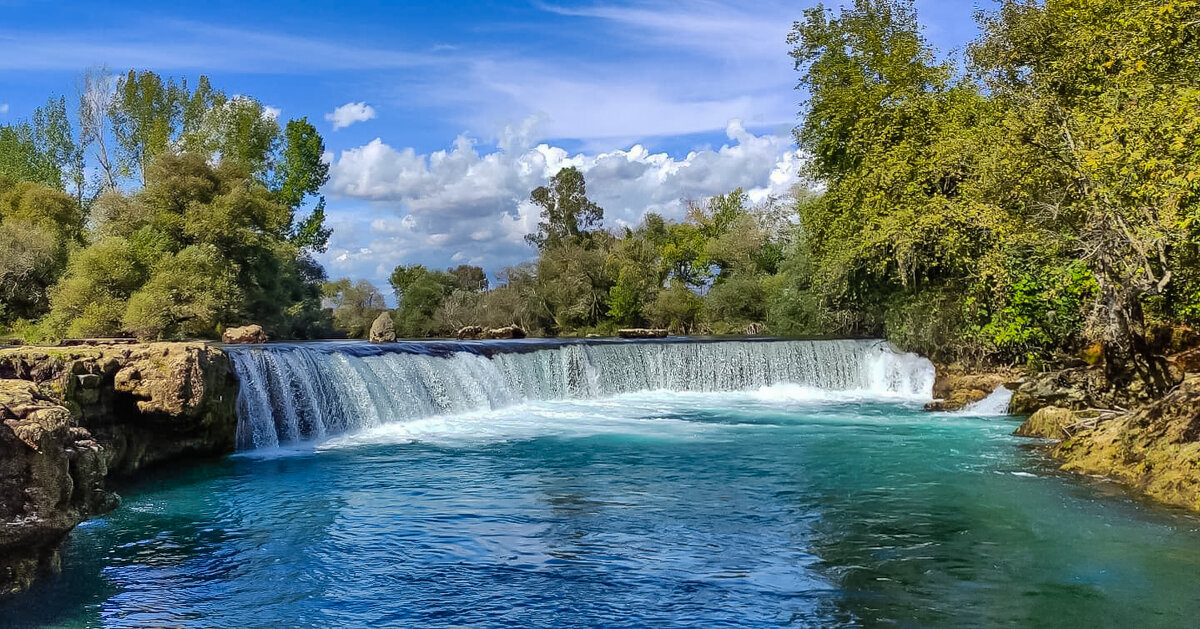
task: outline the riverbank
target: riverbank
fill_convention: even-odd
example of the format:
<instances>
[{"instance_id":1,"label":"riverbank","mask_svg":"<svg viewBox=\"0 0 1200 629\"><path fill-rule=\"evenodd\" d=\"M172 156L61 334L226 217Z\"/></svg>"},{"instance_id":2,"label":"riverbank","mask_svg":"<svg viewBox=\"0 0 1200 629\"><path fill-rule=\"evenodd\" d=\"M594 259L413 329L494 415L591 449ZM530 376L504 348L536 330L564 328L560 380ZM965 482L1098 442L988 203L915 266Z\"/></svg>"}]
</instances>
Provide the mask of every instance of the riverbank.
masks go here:
<instances>
[{"instance_id":1,"label":"riverbank","mask_svg":"<svg viewBox=\"0 0 1200 629\"><path fill-rule=\"evenodd\" d=\"M1109 476L1161 501L1200 510L1200 373L1200 350L1175 353L1168 365L1179 386L1158 400L1139 390L1105 391L1099 367L1084 365L1030 376L1013 369L977 371L954 365L934 367L914 355L895 354L878 343L860 341L705 340L614 340L513 341L466 344L454 340L390 346L336 343L283 344L226 350L206 343L103 344L53 348L19 347L0 351L0 593L24 590L39 572L55 568L59 543L81 520L112 510L118 503L107 482L181 456L214 455L359 431L392 419L505 407L522 401L602 397L645 390L700 391L750 390L784 381L832 391L880 388L881 392L934 395L930 410L957 410L982 400L998 387L1013 389L1012 412L1031 415L1017 434L1056 440L1046 451L1070 471ZM244 435L238 436L238 370L259 370L242 379L260 384L247 390L252 408ZM343 395L360 384L388 394L368 397ZM360 365L351 372L362 382L337 381L349 373L336 367L346 361ZM275 400L271 396L288 391L306 392L295 399ZM386 385L398 378L414 386L394 391Z\"/></svg>"},{"instance_id":2,"label":"riverbank","mask_svg":"<svg viewBox=\"0 0 1200 629\"><path fill-rule=\"evenodd\" d=\"M120 499L107 488L109 478L127 477L146 467L184 456L214 455L232 452L235 444L237 382L226 354L220 349L199 341L174 343L112 344L54 348L18 347L0 350L0 503L0 595L24 590L40 572L56 569L59 544L80 521L115 509Z\"/></svg>"},{"instance_id":3,"label":"riverbank","mask_svg":"<svg viewBox=\"0 0 1200 629\"><path fill-rule=\"evenodd\" d=\"M1015 390L1009 409L1013 414L1028 416L1015 435L1051 440L1045 451L1060 462L1064 471L1110 478L1157 501L1200 512L1200 349L1177 347L1165 360L1168 386L1164 395L1154 396L1135 380L1131 386L1113 389L1106 385L1101 365L1081 365L1026 377Z\"/></svg>"}]
</instances>

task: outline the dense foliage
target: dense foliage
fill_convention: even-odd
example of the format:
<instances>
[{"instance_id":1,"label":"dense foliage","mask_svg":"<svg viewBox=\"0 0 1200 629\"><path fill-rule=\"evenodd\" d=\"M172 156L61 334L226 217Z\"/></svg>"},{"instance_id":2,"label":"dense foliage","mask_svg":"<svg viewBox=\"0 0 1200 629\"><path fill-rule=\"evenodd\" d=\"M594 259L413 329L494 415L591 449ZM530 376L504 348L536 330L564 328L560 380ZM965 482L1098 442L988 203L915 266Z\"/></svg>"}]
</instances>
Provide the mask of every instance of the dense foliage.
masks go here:
<instances>
[{"instance_id":1,"label":"dense foliage","mask_svg":"<svg viewBox=\"0 0 1200 629\"><path fill-rule=\"evenodd\" d=\"M397 267L390 279L399 304L394 313L397 332L409 336L446 335L466 326L497 327L517 325L534 334L610 334L620 327L659 326L680 333L756 333L767 328L771 310L781 291L776 277L796 230L785 204L772 199L755 206L741 189L690 205L686 219L677 223L649 213L637 227L611 231L600 228L604 210L588 198L583 173L568 167L531 193L531 203L542 211L539 228L526 239L539 250L537 260L499 271L497 286L490 291L482 269L465 265L442 272L415 265Z\"/></svg>"},{"instance_id":2,"label":"dense foliage","mask_svg":"<svg viewBox=\"0 0 1200 629\"><path fill-rule=\"evenodd\" d=\"M1140 0L1010 0L982 18L983 35L970 48L968 74L938 59L921 37L911 1L858 0L837 12L820 7L808 11L790 35L801 87L810 94L796 139L812 156L810 176L825 188L820 198L799 206L809 284L803 287L832 332L878 332L925 353L1035 359L1091 341L1103 342L1108 365L1147 368L1146 317L1167 322L1195 322L1200 296L1196 285L1197 187L1200 183L1200 140L1195 113L1200 92L1200 8L1192 1Z\"/></svg>"},{"instance_id":3,"label":"dense foliage","mask_svg":"<svg viewBox=\"0 0 1200 629\"><path fill-rule=\"evenodd\" d=\"M324 226L323 198L303 219L296 216L329 177L321 135L305 120L292 120L282 127L262 104L245 96L226 97L201 76L195 87L149 72L132 72L112 80L105 72L87 75L75 126L68 118L65 99L53 99L28 121L0 128L0 322L33 339L85 336L135 335L144 338L217 335L223 327L253 321L263 324L273 335L291 337L326 333L329 317L320 310L322 271L309 254L323 249L330 233ZM90 154L97 172L90 182L85 175L84 162Z\"/></svg>"}]
</instances>

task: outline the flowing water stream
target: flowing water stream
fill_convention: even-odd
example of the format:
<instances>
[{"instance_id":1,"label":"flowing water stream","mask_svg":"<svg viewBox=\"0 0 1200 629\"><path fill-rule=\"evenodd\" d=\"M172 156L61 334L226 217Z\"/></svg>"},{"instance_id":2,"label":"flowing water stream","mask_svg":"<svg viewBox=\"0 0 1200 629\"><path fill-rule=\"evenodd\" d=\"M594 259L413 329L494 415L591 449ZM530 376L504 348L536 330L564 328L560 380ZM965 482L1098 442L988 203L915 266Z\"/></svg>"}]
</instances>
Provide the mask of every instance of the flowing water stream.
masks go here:
<instances>
[{"instance_id":1,"label":"flowing water stream","mask_svg":"<svg viewBox=\"0 0 1200 629\"><path fill-rule=\"evenodd\" d=\"M1189 626L1200 613L1200 521L1187 514L1138 501L1111 484L1060 475L1029 441L1010 436L1017 422L1000 414L997 398L960 414L924 413L934 374L928 362L869 341L548 343L544 341L399 344L382 348L346 342L232 349L242 384L238 456L166 471L123 490L123 507L77 528L64 547L63 573L0 605L0 626L453 627L992 626L1073 627Z\"/></svg>"}]
</instances>

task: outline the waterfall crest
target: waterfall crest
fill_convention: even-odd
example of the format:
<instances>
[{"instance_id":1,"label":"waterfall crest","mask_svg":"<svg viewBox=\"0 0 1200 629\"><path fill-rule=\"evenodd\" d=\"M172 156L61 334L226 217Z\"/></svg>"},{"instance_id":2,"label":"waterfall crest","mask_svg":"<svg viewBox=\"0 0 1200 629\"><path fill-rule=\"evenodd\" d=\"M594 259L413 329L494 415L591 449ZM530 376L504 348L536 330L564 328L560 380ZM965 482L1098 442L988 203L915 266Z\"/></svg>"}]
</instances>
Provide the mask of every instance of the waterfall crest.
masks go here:
<instances>
[{"instance_id":1,"label":"waterfall crest","mask_svg":"<svg viewBox=\"0 0 1200 629\"><path fill-rule=\"evenodd\" d=\"M300 343L228 348L241 383L238 402L238 448L244 450L315 440L385 424L438 415L499 408L528 401L600 397L645 390L661 390L709 392L746 390L787 383L826 390L930 398L934 376L933 364L917 355L897 353L885 342L854 340L791 341L735 341L581 342L461 343L443 342L409 343L375 346L358 343Z\"/></svg>"}]
</instances>

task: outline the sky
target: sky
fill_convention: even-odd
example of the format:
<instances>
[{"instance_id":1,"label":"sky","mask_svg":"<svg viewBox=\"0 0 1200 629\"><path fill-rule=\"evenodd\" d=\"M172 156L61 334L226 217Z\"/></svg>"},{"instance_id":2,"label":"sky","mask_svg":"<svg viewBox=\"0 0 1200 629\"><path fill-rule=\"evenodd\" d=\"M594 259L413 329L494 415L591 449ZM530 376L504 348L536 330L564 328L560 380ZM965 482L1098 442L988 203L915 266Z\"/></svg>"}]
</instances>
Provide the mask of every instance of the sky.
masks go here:
<instances>
[{"instance_id":1,"label":"sky","mask_svg":"<svg viewBox=\"0 0 1200 629\"><path fill-rule=\"evenodd\" d=\"M332 175L324 190L333 234L328 252L318 257L331 277L366 278L382 288L395 265L421 263L435 268L476 263L491 272L534 256L522 238L538 221L528 193L566 165L584 170L589 196L604 208L607 226L635 225L647 211L679 219L686 202L743 187L755 201L788 193L804 160L790 135L802 100L785 40L790 27L814 1L741 0L440 1L303 3L245 2L98 2L0 0L0 124L19 121L54 93L75 100L80 72L90 67L151 69L161 74L193 78L204 73L226 93L251 95L280 112L280 119L307 117L324 134ZM973 17L979 1L917 0L918 13L930 42L943 54L958 52L978 33Z\"/></svg>"}]
</instances>

